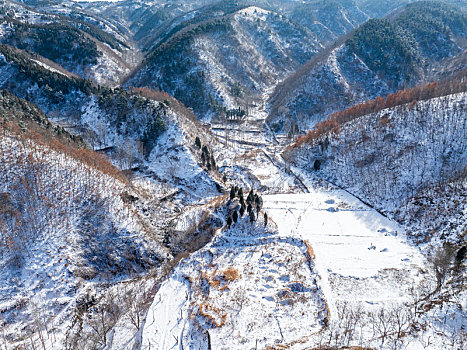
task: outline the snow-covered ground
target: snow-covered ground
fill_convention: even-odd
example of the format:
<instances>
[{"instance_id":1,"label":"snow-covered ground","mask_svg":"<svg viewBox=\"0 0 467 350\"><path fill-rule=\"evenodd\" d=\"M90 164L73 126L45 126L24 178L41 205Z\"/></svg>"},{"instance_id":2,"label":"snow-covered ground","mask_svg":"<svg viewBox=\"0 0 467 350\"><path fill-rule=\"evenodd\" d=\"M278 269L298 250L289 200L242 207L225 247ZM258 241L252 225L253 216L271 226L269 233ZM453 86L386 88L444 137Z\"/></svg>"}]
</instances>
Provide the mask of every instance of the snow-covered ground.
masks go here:
<instances>
[{"instance_id":1,"label":"snow-covered ground","mask_svg":"<svg viewBox=\"0 0 467 350\"><path fill-rule=\"evenodd\" d=\"M143 349L173 349L178 348L205 349L209 341L213 349L240 349L271 346L277 343L289 342L315 333L320 330L327 315L326 303L320 288L320 282L312 261L309 256L306 245L302 240L278 235L274 223L264 229L262 220L252 226L247 218L242 218L230 229L220 229L211 243L182 262L168 280L163 284L155 297L148 314L143 332Z\"/></svg>"},{"instance_id":2,"label":"snow-covered ground","mask_svg":"<svg viewBox=\"0 0 467 350\"><path fill-rule=\"evenodd\" d=\"M360 301L370 308L373 304L383 305L387 301L401 303L407 300L407 289L416 282L425 264L422 256L418 250L407 243L402 228L349 195L339 190L315 190L306 194L282 194L266 196L264 208L274 221L278 223L280 232L308 241L315 253L318 271L328 284L327 297L330 309L334 309L332 302L336 300L345 300Z\"/></svg>"},{"instance_id":3,"label":"snow-covered ground","mask_svg":"<svg viewBox=\"0 0 467 350\"><path fill-rule=\"evenodd\" d=\"M143 333L143 349L207 348L208 334L213 349L240 349L271 346L275 344L290 344L301 350L307 344L318 344L317 335L323 332L323 322L337 322L340 314L339 305L348 301L364 314L387 308L403 307L404 303L411 301L409 290L427 276L425 260L418 250L408 244L402 228L348 194L339 190L312 189L310 193L277 194L264 196L264 211L270 216L269 233L261 228L262 218L254 228L244 218L230 230L219 230L214 241L182 262L170 278L162 285L151 306ZM224 273L229 269L234 269L239 274L235 280L227 280ZM369 334L365 344L372 344ZM221 284L213 287L213 279Z\"/></svg>"},{"instance_id":4,"label":"snow-covered ground","mask_svg":"<svg viewBox=\"0 0 467 350\"><path fill-rule=\"evenodd\" d=\"M263 218L253 227L243 218L230 229L218 230L213 241L182 261L154 298L142 335L142 349L206 349L209 345L215 349L244 349L283 346L299 349L328 345L354 345L378 348L437 349L449 343L450 336L440 336L440 328L453 335L461 332L463 322L459 307L455 302L445 308L452 314L443 326L436 327L441 309L420 320L407 305L417 305L422 294L434 289L434 275L421 251L407 241L405 230L396 222L387 218L347 192L325 182L309 178L297 169L286 170L288 165L279 157L275 146L268 146L260 126L265 114L258 107L249 118L252 126L248 130L231 124L226 130L219 124L212 124L218 142L227 146L215 150L222 171L234 184L252 187L265 194L263 210L270 217L267 229L262 228ZM424 332L411 327L411 323L423 326Z\"/></svg>"}]
</instances>

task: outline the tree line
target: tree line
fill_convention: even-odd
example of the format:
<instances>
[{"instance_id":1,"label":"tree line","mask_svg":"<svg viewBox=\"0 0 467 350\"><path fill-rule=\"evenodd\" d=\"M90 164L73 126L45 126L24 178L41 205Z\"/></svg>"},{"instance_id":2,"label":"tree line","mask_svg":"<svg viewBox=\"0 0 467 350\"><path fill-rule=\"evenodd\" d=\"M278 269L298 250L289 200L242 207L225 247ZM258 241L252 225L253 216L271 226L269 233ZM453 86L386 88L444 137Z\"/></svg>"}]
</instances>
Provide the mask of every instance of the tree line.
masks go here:
<instances>
[{"instance_id":1,"label":"tree line","mask_svg":"<svg viewBox=\"0 0 467 350\"><path fill-rule=\"evenodd\" d=\"M317 123L307 134L299 136L295 142L291 147L292 149L300 146L305 143L312 144L323 136L329 134L338 134L341 125L357 118L389 108L409 103L414 103L421 101L456 93L467 91L467 82L466 78L467 70L461 72L459 77L454 79L438 82L434 82L424 85L419 85L413 88L401 90L389 95L385 98L379 97L351 107L345 110L334 113L326 119Z\"/></svg>"}]
</instances>

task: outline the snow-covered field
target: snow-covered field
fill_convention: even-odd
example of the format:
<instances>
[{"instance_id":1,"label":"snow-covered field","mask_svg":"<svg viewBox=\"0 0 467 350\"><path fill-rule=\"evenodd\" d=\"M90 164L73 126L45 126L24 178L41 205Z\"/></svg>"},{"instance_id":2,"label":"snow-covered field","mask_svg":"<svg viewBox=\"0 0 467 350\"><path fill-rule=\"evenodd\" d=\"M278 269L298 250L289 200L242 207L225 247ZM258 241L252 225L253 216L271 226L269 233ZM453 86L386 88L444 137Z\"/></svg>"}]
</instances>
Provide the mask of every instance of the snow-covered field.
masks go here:
<instances>
[{"instance_id":1,"label":"snow-covered field","mask_svg":"<svg viewBox=\"0 0 467 350\"><path fill-rule=\"evenodd\" d=\"M376 304L383 305L388 301L401 303L407 300L407 289L416 282L425 264L422 256L418 250L407 243L402 229L395 223L389 220L349 195L338 190L324 191L320 190L305 194L284 194L265 196L265 209L278 224L280 232L308 241L315 252L318 271L328 283L327 297L332 311L332 301L339 300L362 301L368 308Z\"/></svg>"}]
</instances>

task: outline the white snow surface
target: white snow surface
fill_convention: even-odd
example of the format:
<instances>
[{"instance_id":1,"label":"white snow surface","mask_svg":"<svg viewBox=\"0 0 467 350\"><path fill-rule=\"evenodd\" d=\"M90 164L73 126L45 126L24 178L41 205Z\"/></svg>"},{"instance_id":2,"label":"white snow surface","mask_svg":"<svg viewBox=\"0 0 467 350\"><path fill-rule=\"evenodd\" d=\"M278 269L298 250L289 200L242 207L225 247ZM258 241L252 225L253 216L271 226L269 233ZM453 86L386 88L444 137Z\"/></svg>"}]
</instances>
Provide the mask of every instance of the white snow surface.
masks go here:
<instances>
[{"instance_id":1,"label":"white snow surface","mask_svg":"<svg viewBox=\"0 0 467 350\"><path fill-rule=\"evenodd\" d=\"M143 333L143 348L152 348L155 344L155 348L166 349L174 348L174 343L177 344L176 338L183 334L186 323L188 319L188 302L186 297L188 294L188 288L185 282L176 277L169 279L163 283L147 315ZM182 323L178 323L178 317L183 317L186 321Z\"/></svg>"},{"instance_id":2,"label":"white snow surface","mask_svg":"<svg viewBox=\"0 0 467 350\"><path fill-rule=\"evenodd\" d=\"M240 349L272 346L276 343L285 344L298 349L317 344L317 335L323 332L323 322L339 322L341 304L348 303L365 313L377 312L381 309L401 308L410 299L409 289L431 274L425 269L426 261L418 249L407 242L403 228L341 190L316 188L307 193L265 195L263 210L271 217L267 230L261 229L262 217L254 228L242 218L230 229L219 230L213 242L181 262L170 278L161 286L149 310L143 333L143 349L176 349L180 348L203 349L207 347L208 331L212 349ZM241 276L234 281L222 280L223 272L233 267ZM377 344L371 337L369 330L365 328L366 344L373 346ZM209 305L209 313L218 325L199 311ZM210 284L217 277L221 286ZM413 343L410 349L424 348ZM311 246L313 257L306 247Z\"/></svg>"},{"instance_id":3,"label":"white snow surface","mask_svg":"<svg viewBox=\"0 0 467 350\"><path fill-rule=\"evenodd\" d=\"M252 226L243 218L231 228L218 230L213 241L199 251L184 259L158 291L148 312L148 320L142 334L142 349L207 349L209 341L212 349L245 349L284 346L293 349L306 349L332 344L325 342L335 336L335 345L346 344L388 349L397 346L408 349L442 348L454 339L460 344L459 335L465 325L464 313L459 307L462 295L427 314L419 317L416 322L423 325L423 332L404 325L406 336L402 339L383 340L375 322L379 317L385 325L394 329L393 318L397 315L408 322L410 311L407 306L434 288L434 275L420 249L408 241L404 227L381 214L344 190L306 175L296 168L286 171L287 165L278 155L276 147L267 144L261 129L254 127L264 120L264 112L260 108L253 110L246 125L212 125L217 138L225 147L216 149L218 165L236 184L257 189L264 199L263 211L270 217L267 229L262 228L262 212L256 226ZM225 279L225 270L237 270L238 276L232 280ZM353 331L344 335L346 324L353 324Z\"/></svg>"},{"instance_id":4,"label":"white snow surface","mask_svg":"<svg viewBox=\"0 0 467 350\"><path fill-rule=\"evenodd\" d=\"M58 73L62 75L67 76L64 73L54 68L49 65L38 60L36 60L32 59L32 61L44 68L52 72Z\"/></svg>"}]
</instances>

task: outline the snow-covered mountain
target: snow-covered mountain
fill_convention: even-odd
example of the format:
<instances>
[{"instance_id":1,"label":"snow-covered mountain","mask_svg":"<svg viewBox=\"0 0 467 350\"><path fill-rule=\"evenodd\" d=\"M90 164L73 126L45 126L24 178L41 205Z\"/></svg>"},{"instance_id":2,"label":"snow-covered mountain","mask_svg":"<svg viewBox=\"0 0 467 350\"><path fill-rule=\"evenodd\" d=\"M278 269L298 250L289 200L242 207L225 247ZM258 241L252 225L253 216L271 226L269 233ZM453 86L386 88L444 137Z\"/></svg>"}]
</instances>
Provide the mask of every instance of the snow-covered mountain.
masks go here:
<instances>
[{"instance_id":1,"label":"snow-covered mountain","mask_svg":"<svg viewBox=\"0 0 467 350\"><path fill-rule=\"evenodd\" d=\"M376 97L385 96L400 89L410 87L433 79L433 71L443 60L459 54L465 49L465 39L467 31L467 15L464 8L454 7L436 2L418 2L407 6L387 19L371 19L348 36L341 39L315 57L277 86L269 101L270 109L269 123L273 130L288 132L297 123L301 129L311 128L316 122L335 112Z\"/></svg>"},{"instance_id":2,"label":"snow-covered mountain","mask_svg":"<svg viewBox=\"0 0 467 350\"><path fill-rule=\"evenodd\" d=\"M374 17L371 13L368 14L361 10L355 0L339 1L333 1L326 0L322 1L316 1L302 2L293 7L290 11L289 17L315 33L323 43L329 43L337 39L341 36L353 30L370 18Z\"/></svg>"},{"instance_id":3,"label":"snow-covered mountain","mask_svg":"<svg viewBox=\"0 0 467 350\"><path fill-rule=\"evenodd\" d=\"M82 135L94 149L102 149L110 147L125 148L131 157L136 157L138 153L149 153L158 137L166 129L166 124L163 119L167 112L167 106L162 103L155 104L135 93L127 92L121 89L114 89L97 86L72 74L35 54L30 54L7 45L0 45L2 63L0 69L1 81L0 86L19 96L37 104L46 114L49 119L67 128L71 133ZM141 144L138 151L136 146L130 148L123 146L129 139L133 145L137 142Z\"/></svg>"},{"instance_id":4,"label":"snow-covered mountain","mask_svg":"<svg viewBox=\"0 0 467 350\"><path fill-rule=\"evenodd\" d=\"M141 68L126 82L125 86L148 86L161 89L170 93L192 108L202 117L222 113L228 110L240 109L246 111L252 103L260 99L263 91L273 86L319 50L321 46L315 35L303 27L292 22L282 15L253 6L237 5L230 6L222 5L219 10L222 15L204 19L203 12L176 30L168 33L167 38L157 44L157 48L149 54Z\"/></svg>"},{"instance_id":5,"label":"snow-covered mountain","mask_svg":"<svg viewBox=\"0 0 467 350\"><path fill-rule=\"evenodd\" d=\"M276 0L228 1L206 0L130 0L114 1L4 0L0 6L0 348L32 350L264 349L464 349L467 341L465 273L467 218L466 18L464 0L433 2L358 0Z\"/></svg>"},{"instance_id":6,"label":"snow-covered mountain","mask_svg":"<svg viewBox=\"0 0 467 350\"><path fill-rule=\"evenodd\" d=\"M118 85L121 79L126 75L139 63L141 56L134 44L129 33L125 28L72 5L74 3L47 3L46 6L30 7L17 2L6 0L2 6L0 12L0 42L36 53L52 61L73 73L101 85L112 86Z\"/></svg>"}]
</instances>

